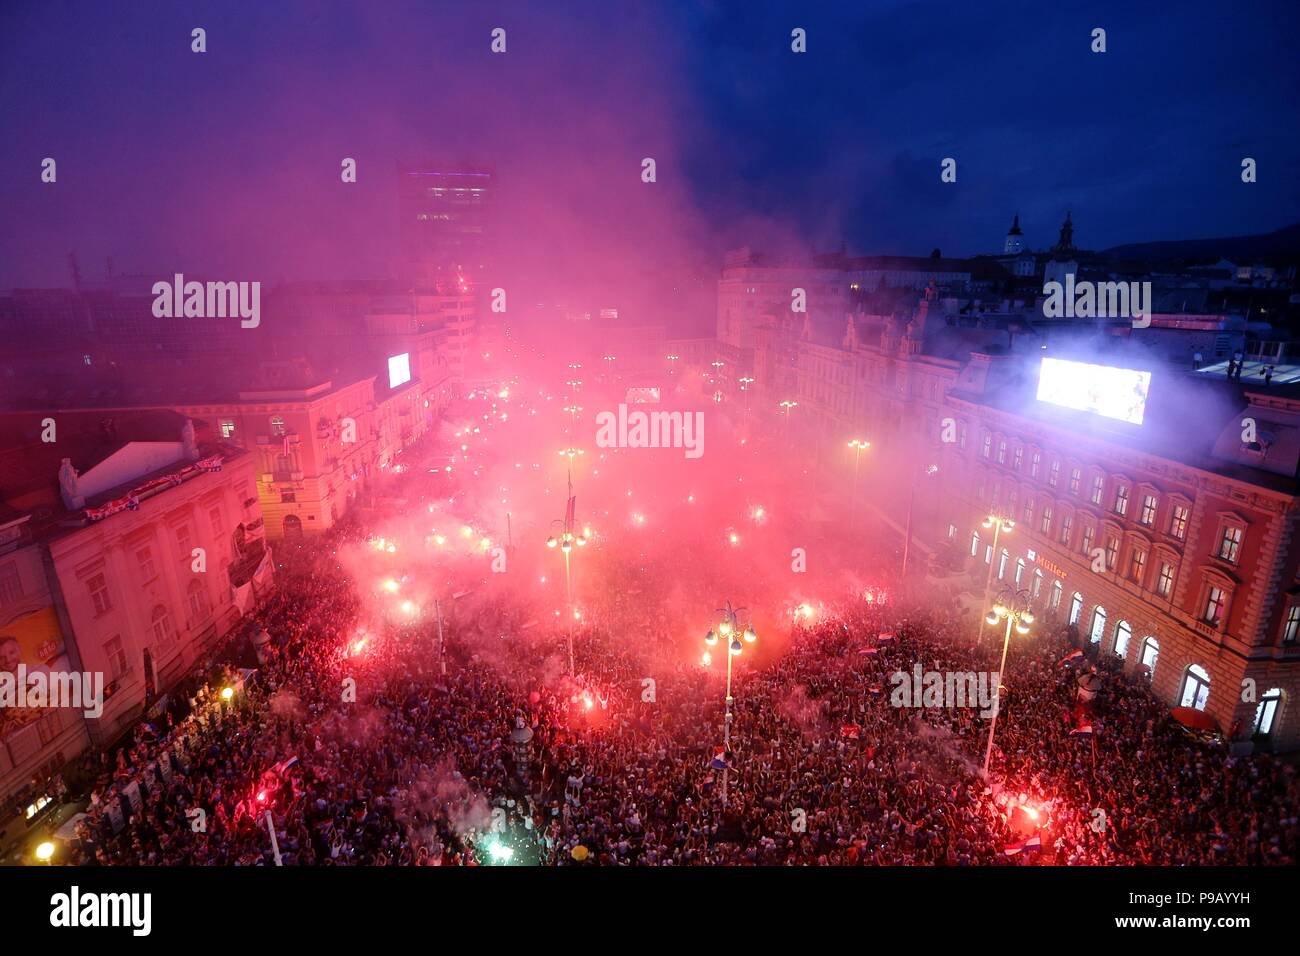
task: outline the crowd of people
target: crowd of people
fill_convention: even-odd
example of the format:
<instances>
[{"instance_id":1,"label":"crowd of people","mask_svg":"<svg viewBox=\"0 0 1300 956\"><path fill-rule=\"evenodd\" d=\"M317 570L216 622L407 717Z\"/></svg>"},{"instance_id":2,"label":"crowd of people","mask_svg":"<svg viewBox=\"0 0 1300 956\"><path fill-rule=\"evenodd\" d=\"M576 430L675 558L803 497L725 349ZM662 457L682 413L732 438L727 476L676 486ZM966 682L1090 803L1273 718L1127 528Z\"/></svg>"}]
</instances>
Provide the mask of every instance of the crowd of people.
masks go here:
<instances>
[{"instance_id":1,"label":"crowd of people","mask_svg":"<svg viewBox=\"0 0 1300 956\"><path fill-rule=\"evenodd\" d=\"M330 556L338 541L322 541L318 557L292 574L246 626L272 635L255 675L223 706L214 698L236 678L230 665L208 671L190 719L169 726L143 725L132 745L103 760L100 785L83 829L81 863L213 865L303 865L476 865L499 862L556 864L987 865L1038 861L1074 864L1287 864L1296 861L1298 792L1293 768L1264 756L1233 758L1218 743L1189 739L1144 684L1105 660L1072 659L1065 630L1046 627L1012 651L990 777L979 773L988 721L974 707L898 707L890 703L890 675L897 671L990 671L997 648L973 643L971 621L948 606L849 603L793 630L781 652L736 664L730 750L721 754L724 701L721 670L687 657L650 623L590 621L575 636L577 676L567 675L561 636L485 642L483 628L447 622L446 659L429 623L387 628L357 644L359 597ZM134 779L180 736L190 741L170 781L155 773L137 809L126 803L120 830L104 811L124 780ZM1103 678L1090 708L1092 735L1074 734L1081 667ZM1016 852L1030 834L1015 807L1033 811L1040 852ZM488 605L474 619L510 615Z\"/></svg>"},{"instance_id":2,"label":"crowd of people","mask_svg":"<svg viewBox=\"0 0 1300 956\"><path fill-rule=\"evenodd\" d=\"M1141 678L1095 652L1071 653L1072 633L1049 616L1010 649L989 773L982 772L990 715L973 706L898 706L891 692L896 672L987 673L997 670L1000 641L977 642L975 623L950 595L898 588L888 598L845 588L842 600L790 612L770 580L728 561L725 543L652 546L611 535L591 543L569 670L568 628L544 619L518 590L485 587L464 605L408 621L378 618L341 552L366 548L367 520L354 517L321 536L278 553L278 586L179 697L189 706L140 726L126 747L95 757L93 794L73 855L79 863L191 865L1018 865L1044 863L1080 865L1295 864L1300 846L1300 789L1293 766L1264 755L1233 757L1221 741L1189 737ZM762 642L733 661L730 734L725 734L727 644L719 641L707 663L690 623L716 619L712 594L743 584L768 613Z\"/></svg>"}]
</instances>

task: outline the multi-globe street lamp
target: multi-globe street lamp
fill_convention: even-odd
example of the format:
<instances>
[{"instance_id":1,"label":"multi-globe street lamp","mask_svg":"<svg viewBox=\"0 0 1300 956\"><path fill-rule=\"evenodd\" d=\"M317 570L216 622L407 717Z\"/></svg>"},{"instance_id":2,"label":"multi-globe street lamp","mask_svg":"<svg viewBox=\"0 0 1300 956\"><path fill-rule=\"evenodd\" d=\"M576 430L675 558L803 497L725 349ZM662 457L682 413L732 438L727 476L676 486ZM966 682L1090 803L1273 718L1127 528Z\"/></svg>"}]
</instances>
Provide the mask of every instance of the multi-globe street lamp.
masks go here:
<instances>
[{"instance_id":1,"label":"multi-globe street lamp","mask_svg":"<svg viewBox=\"0 0 1300 956\"><path fill-rule=\"evenodd\" d=\"M851 500L851 530L856 528L856 519L859 469L861 453L871 447L871 442L862 439L854 438L846 444L855 451L853 482Z\"/></svg>"},{"instance_id":2,"label":"multi-globe street lamp","mask_svg":"<svg viewBox=\"0 0 1300 956\"><path fill-rule=\"evenodd\" d=\"M567 637L569 664L569 672L571 676L575 675L573 641L573 629L574 611L572 599L570 554L574 546L582 547L586 545L587 539L584 534L574 532L574 520L572 508L569 508L564 519L555 519L551 524L553 531L559 525L559 534L551 533L546 542L548 548L559 548L564 555L565 569Z\"/></svg>"},{"instance_id":3,"label":"multi-globe street lamp","mask_svg":"<svg viewBox=\"0 0 1300 956\"><path fill-rule=\"evenodd\" d=\"M779 403L779 406L782 410L785 420L784 430L788 435L790 412L791 410L798 405L798 401L788 400L784 400Z\"/></svg>"},{"instance_id":4,"label":"multi-globe street lamp","mask_svg":"<svg viewBox=\"0 0 1300 956\"><path fill-rule=\"evenodd\" d=\"M986 578L986 583L982 598L984 604L989 602L994 563L997 559L997 547L1000 533L1005 532L1009 533L1015 528L1015 522L1009 517L1000 515L996 513L989 513L983 523L983 528L992 529L994 533L989 560L989 566ZM986 619L982 617L977 643L981 643Z\"/></svg>"},{"instance_id":5,"label":"multi-globe street lamp","mask_svg":"<svg viewBox=\"0 0 1300 956\"><path fill-rule=\"evenodd\" d=\"M744 643L753 643L758 639L747 608L734 608L728 600L726 607L715 610L719 617L716 628L710 628L704 639L706 647L715 647L720 639L727 641L727 671L724 726L723 778L721 792L721 801L724 808L728 805L728 792L730 765L730 730L733 717L733 699L731 691L732 673L732 659L743 651ZM704 662L707 666L711 662L710 651L705 651ZM746 622L742 627L739 617L743 613L746 617Z\"/></svg>"},{"instance_id":6,"label":"multi-globe street lamp","mask_svg":"<svg viewBox=\"0 0 1300 956\"><path fill-rule=\"evenodd\" d=\"M1029 591L1003 588L994 604L985 617L985 621L992 626L1003 620L1006 624L1001 660L998 671L998 681L993 703L993 709L983 766L983 775L988 777L995 730L1000 708L1000 697L1005 684L1004 675L1009 644L1013 627L1020 636L1028 635L1036 618L1031 608Z\"/></svg>"}]
</instances>

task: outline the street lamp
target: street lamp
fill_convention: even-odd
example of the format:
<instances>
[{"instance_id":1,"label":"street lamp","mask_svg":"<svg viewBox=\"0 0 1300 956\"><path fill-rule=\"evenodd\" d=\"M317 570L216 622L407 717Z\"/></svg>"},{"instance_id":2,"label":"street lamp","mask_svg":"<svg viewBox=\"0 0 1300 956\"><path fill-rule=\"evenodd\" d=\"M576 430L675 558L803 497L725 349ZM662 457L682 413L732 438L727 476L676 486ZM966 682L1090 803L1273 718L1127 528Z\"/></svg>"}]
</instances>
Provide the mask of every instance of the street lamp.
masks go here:
<instances>
[{"instance_id":1,"label":"street lamp","mask_svg":"<svg viewBox=\"0 0 1300 956\"><path fill-rule=\"evenodd\" d=\"M901 576L905 578L910 548L912 521L916 484L916 474L914 470L909 492L909 502L905 532L905 538L901 572ZM922 469L922 473L927 476L931 476L939 472L939 466L931 464Z\"/></svg>"},{"instance_id":2,"label":"street lamp","mask_svg":"<svg viewBox=\"0 0 1300 956\"><path fill-rule=\"evenodd\" d=\"M717 645L720 636L728 643L724 730L723 777L721 792L721 801L724 808L728 805L728 791L730 764L730 729L733 717L732 712L733 698L731 692L732 670L732 659L742 653L745 643L753 644L758 638L751 622L752 618L747 608L736 608L728 601L726 607L715 610L720 617L715 629L711 627L704 638L705 646L712 647ZM738 617L743 613L748 621L742 626ZM711 659L706 651L705 659L706 665Z\"/></svg>"},{"instance_id":3,"label":"street lamp","mask_svg":"<svg viewBox=\"0 0 1300 956\"><path fill-rule=\"evenodd\" d=\"M743 422L746 435L748 438L749 398L750 387L756 381L753 377L747 376L742 376L738 380L740 390L745 393L744 412Z\"/></svg>"},{"instance_id":4,"label":"street lamp","mask_svg":"<svg viewBox=\"0 0 1300 956\"><path fill-rule=\"evenodd\" d=\"M35 849L34 854L36 859L46 865L50 865L55 852L55 844L50 841L42 841Z\"/></svg>"},{"instance_id":5,"label":"street lamp","mask_svg":"<svg viewBox=\"0 0 1300 956\"><path fill-rule=\"evenodd\" d=\"M799 404L797 401L785 400L779 403L785 417L785 423L784 428L786 433L788 434L790 411Z\"/></svg>"},{"instance_id":6,"label":"street lamp","mask_svg":"<svg viewBox=\"0 0 1300 956\"><path fill-rule=\"evenodd\" d=\"M992 548L986 580L986 585L983 595L983 603L988 604L994 563L997 558L997 548L1000 532L1010 532L1014 529L1015 523L1011 518L999 515L995 513L989 513L983 523L983 527L987 529L993 529L994 533ZM982 617L977 643L982 643L982 636L984 632L985 621Z\"/></svg>"},{"instance_id":7,"label":"street lamp","mask_svg":"<svg viewBox=\"0 0 1300 956\"><path fill-rule=\"evenodd\" d=\"M858 483L858 476L861 452L871 447L871 442L855 438L846 443L855 451L854 464L854 471L851 501L851 530L856 527L856 514Z\"/></svg>"},{"instance_id":8,"label":"street lamp","mask_svg":"<svg viewBox=\"0 0 1300 956\"><path fill-rule=\"evenodd\" d=\"M1036 618L1031 608L1029 591L1003 588L984 620L991 625L996 625L1001 619L1006 621L1005 633L992 716L983 767L984 778L988 776L997 717L1000 711L1000 696L1005 683L1003 679L1009 643L1013 627L1020 636L1028 635Z\"/></svg>"},{"instance_id":9,"label":"street lamp","mask_svg":"<svg viewBox=\"0 0 1300 956\"><path fill-rule=\"evenodd\" d=\"M548 538L546 544L548 548L554 549L558 547L564 554L565 565L567 638L570 676L574 675L573 628L574 615L572 597L570 555L575 543L579 548L587 545L587 538L585 534L574 532L574 514L572 488L570 480L568 504L565 518L552 520L551 525L553 530L559 525L559 534L552 533Z\"/></svg>"}]
</instances>

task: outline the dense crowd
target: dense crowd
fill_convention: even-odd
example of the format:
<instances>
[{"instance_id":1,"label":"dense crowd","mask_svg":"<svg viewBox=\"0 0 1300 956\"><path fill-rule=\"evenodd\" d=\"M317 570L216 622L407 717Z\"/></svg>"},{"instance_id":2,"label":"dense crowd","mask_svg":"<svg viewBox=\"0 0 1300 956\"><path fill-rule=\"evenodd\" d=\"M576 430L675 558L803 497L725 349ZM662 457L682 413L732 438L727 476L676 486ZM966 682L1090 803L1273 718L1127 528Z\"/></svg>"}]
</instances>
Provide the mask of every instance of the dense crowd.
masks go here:
<instances>
[{"instance_id":1,"label":"dense crowd","mask_svg":"<svg viewBox=\"0 0 1300 956\"><path fill-rule=\"evenodd\" d=\"M349 549L377 558L365 542L380 520L350 519L311 542L277 548L277 585L221 652L173 697L177 706L139 726L128 744L92 758L93 794L73 855L80 863L198 865L364 865L754 865L1293 864L1298 856L1300 791L1293 766L1264 755L1233 757L1220 740L1189 736L1138 677L1090 646L1071 654L1077 635L1047 614L1030 636L1013 642L1005 670L990 774L981 773L990 720L979 706L894 706L895 672L987 673L997 670L1000 640L975 641L976 624L949 592L843 586L840 604L798 607L778 580L738 561L719 536L696 534L693 544L643 534L596 536L584 553L581 614L574 624L574 674L569 674L565 629L518 588L460 585L473 596L407 622L381 616L342 556ZM726 642L703 662L702 623L712 619L718 593L735 593L765 611L762 640L735 660L730 749L724 750ZM456 498L444 479L413 513ZM453 591L455 571L439 569L437 587ZM125 790L143 780L136 807Z\"/></svg>"},{"instance_id":2,"label":"dense crowd","mask_svg":"<svg viewBox=\"0 0 1300 956\"><path fill-rule=\"evenodd\" d=\"M215 702L215 690L234 681L233 670L213 665L188 721L143 727L129 747L104 760L94 802L83 828L81 862L195 865L273 863L268 811L285 865L475 865L494 862L575 864L982 865L1040 861L1076 864L1287 864L1297 859L1297 784L1292 767L1263 756L1233 758L1217 743L1191 739L1137 677L1125 676L1113 662L1073 659L1065 632L1047 625L1012 650L990 779L978 773L988 724L974 707L892 707L890 674L897 672L995 670L994 641L975 646L970 619L935 603L829 608L817 624L796 625L781 653L739 660L735 675L731 752L722 755L723 670L682 655L653 620L617 620L623 601L599 602L576 636L578 677L567 677L561 639L484 640L482 621L512 618L500 597L478 607L472 621L448 622L446 669L432 624L386 628L357 645L360 598L331 557L336 538L284 571L278 592L247 623L247 636L265 629L272 639L255 674L227 706ZM191 736L185 766L167 782L157 775L119 833L103 808L180 734ZM1085 668L1103 678L1089 708L1092 736L1077 735L1078 675ZM1007 855L1033 831L1041 838L1041 853ZM1027 831L1016 808L1032 808L1040 823ZM522 729L532 734L521 748L510 735Z\"/></svg>"}]
</instances>

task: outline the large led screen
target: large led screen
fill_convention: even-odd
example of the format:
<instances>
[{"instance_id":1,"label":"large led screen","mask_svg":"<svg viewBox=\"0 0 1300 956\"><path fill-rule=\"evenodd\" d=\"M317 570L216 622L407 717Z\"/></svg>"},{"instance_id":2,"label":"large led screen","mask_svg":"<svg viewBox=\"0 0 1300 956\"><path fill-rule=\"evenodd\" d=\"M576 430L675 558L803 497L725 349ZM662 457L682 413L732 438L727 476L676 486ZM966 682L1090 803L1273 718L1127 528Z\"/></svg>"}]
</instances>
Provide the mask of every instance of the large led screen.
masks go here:
<instances>
[{"instance_id":1,"label":"large led screen","mask_svg":"<svg viewBox=\"0 0 1300 956\"><path fill-rule=\"evenodd\" d=\"M1065 407L1092 413L1134 424L1142 424L1150 384L1151 372L1090 364L1053 358L1042 358L1037 400Z\"/></svg>"}]
</instances>

